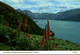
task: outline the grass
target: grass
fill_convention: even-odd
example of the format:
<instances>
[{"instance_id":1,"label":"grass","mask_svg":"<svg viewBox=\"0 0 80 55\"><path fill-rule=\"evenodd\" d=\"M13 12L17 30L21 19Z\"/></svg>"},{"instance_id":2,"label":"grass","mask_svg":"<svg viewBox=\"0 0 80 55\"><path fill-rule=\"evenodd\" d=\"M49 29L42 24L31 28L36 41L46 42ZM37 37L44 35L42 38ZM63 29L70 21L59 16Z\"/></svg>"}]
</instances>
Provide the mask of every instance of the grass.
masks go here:
<instances>
[{"instance_id":1,"label":"grass","mask_svg":"<svg viewBox=\"0 0 80 55\"><path fill-rule=\"evenodd\" d=\"M3 51L10 50L12 48L4 43L1 43L0 41L0 50L5 50Z\"/></svg>"},{"instance_id":2,"label":"grass","mask_svg":"<svg viewBox=\"0 0 80 55\"><path fill-rule=\"evenodd\" d=\"M24 34L24 32L20 31L20 35L19 38L17 37L18 33L19 32L15 29L13 29L9 27L9 31L8 28L6 26L0 25L0 37L6 38L5 39L7 40L5 41L0 41L0 48L1 52L3 50L42 50L40 46L41 39L45 36L42 36L33 34L29 34L29 38L25 39L26 37L26 35L27 33ZM56 51L58 50L80 50L80 45L78 45L75 43L70 42L70 41L56 38L57 37L52 37L51 38L50 42L51 40L51 46L54 46L53 45L54 42L54 38L55 38L56 48ZM50 49L54 51L55 51L55 50L53 50L53 47L50 47L52 48ZM7 37L7 38L4 37L8 36ZM3 35L4 36L2 36L2 35ZM44 50L44 49L43 48L43 50ZM1 40L1 38L0 39Z\"/></svg>"}]
</instances>

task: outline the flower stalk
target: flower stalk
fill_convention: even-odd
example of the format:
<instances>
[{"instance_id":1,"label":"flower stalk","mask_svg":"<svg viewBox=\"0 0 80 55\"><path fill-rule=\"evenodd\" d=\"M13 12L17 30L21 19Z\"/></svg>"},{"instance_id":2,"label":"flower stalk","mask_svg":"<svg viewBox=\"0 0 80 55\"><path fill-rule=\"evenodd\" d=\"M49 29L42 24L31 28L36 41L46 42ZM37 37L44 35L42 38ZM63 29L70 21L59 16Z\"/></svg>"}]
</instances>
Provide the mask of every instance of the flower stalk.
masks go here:
<instances>
[{"instance_id":1,"label":"flower stalk","mask_svg":"<svg viewBox=\"0 0 80 55\"><path fill-rule=\"evenodd\" d=\"M41 45L41 49L43 45L45 49L50 50L51 48L51 41L50 43L51 37L49 36L53 34L50 32L50 30L49 21L47 21L47 25L45 26L44 37L43 39L42 37L41 44L42 43L44 42L46 44L42 44ZM42 40L44 40L46 41L42 41Z\"/></svg>"}]
</instances>

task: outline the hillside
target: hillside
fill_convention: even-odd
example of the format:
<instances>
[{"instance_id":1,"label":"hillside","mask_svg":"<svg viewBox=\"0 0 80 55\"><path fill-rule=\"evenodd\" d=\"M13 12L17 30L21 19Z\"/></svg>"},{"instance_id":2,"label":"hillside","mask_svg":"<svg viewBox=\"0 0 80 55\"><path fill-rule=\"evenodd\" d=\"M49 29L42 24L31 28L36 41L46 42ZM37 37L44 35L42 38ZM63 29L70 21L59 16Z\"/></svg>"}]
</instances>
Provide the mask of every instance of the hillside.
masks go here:
<instances>
[{"instance_id":1,"label":"hillside","mask_svg":"<svg viewBox=\"0 0 80 55\"><path fill-rule=\"evenodd\" d=\"M0 51L4 50L8 50L6 51L11 50L42 50L40 46L41 39L45 36L36 35L32 34L29 34L29 38L25 39L26 37L27 32L24 36L24 32L21 31L20 34L19 38L18 35L18 31L16 29L12 29L12 28L6 26L0 25ZM55 39L56 46L55 47L56 49L54 50L80 50L80 45L78 45L67 40L65 40L59 39L54 37L54 39L52 36L50 42L51 42L51 46L52 46L50 50L53 50L53 46L54 40Z\"/></svg>"},{"instance_id":2,"label":"hillside","mask_svg":"<svg viewBox=\"0 0 80 55\"><path fill-rule=\"evenodd\" d=\"M14 9L10 6L2 2L0 2L0 24L4 25L8 25L7 24L9 20L9 26L12 28L18 29L18 26L21 19L23 19L22 26L21 25L21 29L23 32L24 24L24 20L26 19L26 15L25 14L21 14L15 11L17 10ZM44 30L39 27L28 15L28 28L27 28L30 32L32 34L43 35ZM37 31L36 32L36 30L37 30Z\"/></svg>"}]
</instances>

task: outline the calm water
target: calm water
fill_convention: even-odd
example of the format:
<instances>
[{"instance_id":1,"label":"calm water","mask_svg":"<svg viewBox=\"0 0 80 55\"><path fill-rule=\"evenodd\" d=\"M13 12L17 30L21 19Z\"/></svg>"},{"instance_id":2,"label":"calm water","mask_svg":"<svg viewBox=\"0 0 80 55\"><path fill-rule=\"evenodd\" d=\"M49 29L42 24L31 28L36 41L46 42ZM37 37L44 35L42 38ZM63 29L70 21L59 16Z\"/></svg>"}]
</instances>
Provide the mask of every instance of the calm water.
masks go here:
<instances>
[{"instance_id":1,"label":"calm water","mask_svg":"<svg viewBox=\"0 0 80 55\"><path fill-rule=\"evenodd\" d=\"M50 26L51 30L55 33L55 37L60 38L66 40L68 40L75 43L80 44L80 22L76 22L64 21L59 21L53 20L49 20L50 24ZM35 22L42 28L44 28L47 23L47 20L34 20L39 22Z\"/></svg>"}]
</instances>

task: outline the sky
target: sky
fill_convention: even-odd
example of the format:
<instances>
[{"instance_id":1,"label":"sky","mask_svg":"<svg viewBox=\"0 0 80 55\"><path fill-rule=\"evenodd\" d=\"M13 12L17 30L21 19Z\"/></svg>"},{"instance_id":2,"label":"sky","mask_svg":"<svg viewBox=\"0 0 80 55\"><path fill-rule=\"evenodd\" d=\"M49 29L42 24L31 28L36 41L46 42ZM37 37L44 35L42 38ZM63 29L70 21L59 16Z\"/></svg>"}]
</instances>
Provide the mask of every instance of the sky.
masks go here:
<instances>
[{"instance_id":1,"label":"sky","mask_svg":"<svg viewBox=\"0 0 80 55\"><path fill-rule=\"evenodd\" d=\"M72 9L80 8L80 0L0 0L1 1L9 5L15 9L28 10L29 10L34 13L55 13L64 11Z\"/></svg>"}]
</instances>

